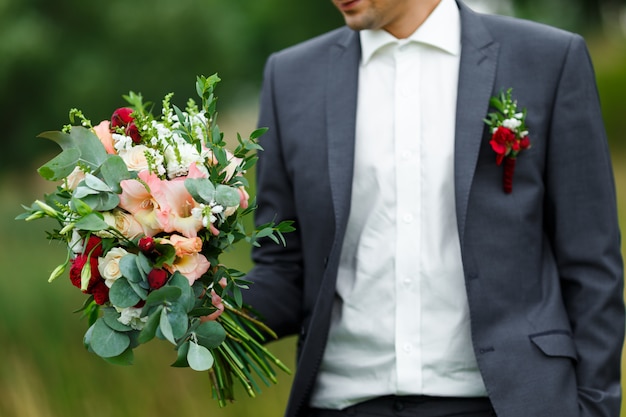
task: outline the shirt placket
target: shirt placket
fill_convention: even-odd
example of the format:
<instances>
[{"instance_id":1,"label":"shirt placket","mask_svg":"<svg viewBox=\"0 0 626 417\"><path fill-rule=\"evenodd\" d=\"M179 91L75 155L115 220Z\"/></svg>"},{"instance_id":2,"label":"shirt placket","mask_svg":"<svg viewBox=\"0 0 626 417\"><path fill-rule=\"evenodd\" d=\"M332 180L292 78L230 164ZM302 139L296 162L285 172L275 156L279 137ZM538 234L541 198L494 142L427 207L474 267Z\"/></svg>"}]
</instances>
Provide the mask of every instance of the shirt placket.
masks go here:
<instances>
[{"instance_id":1,"label":"shirt placket","mask_svg":"<svg viewBox=\"0 0 626 417\"><path fill-rule=\"evenodd\" d=\"M421 343L420 258L422 244L420 219L422 211L420 195L422 190L420 157L421 149L421 106L419 96L420 88L419 47L415 44L405 43L398 46L395 52L395 130L394 134L395 146L397 212L396 237L396 347L397 391L400 395L407 390L421 391L422 371ZM420 384L417 388L416 381Z\"/></svg>"}]
</instances>

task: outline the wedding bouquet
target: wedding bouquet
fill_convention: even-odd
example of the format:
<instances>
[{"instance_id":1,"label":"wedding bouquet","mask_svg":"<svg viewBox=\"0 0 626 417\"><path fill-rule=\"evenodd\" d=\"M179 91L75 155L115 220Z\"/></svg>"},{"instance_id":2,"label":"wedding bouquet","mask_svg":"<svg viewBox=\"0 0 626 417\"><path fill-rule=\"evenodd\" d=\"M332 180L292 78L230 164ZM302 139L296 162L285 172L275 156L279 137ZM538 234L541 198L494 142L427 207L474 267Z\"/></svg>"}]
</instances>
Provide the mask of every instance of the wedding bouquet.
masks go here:
<instances>
[{"instance_id":1,"label":"wedding bouquet","mask_svg":"<svg viewBox=\"0 0 626 417\"><path fill-rule=\"evenodd\" d=\"M54 192L33 203L18 219L53 218L59 227L47 232L49 239L63 241L67 246L67 257L52 273L49 280L54 280L68 270L71 283L88 296L81 309L90 326L83 339L87 349L114 364L132 364L133 348L157 338L167 340L175 346L177 357L173 365L209 372L214 396L222 406L234 399L233 384L238 380L252 398L259 389L256 377L265 383L276 382L274 366L288 372L287 368L261 344L268 337L275 337L272 331L255 318L252 308L243 303L242 292L249 285L243 273L220 263L219 256L241 240L257 246L261 237L285 244L283 234L292 230L291 222L268 223L248 233L242 219L256 209L246 190L248 183L243 174L256 163L257 140L265 130L255 130L247 140L237 134L238 146L230 153L216 121L216 98L214 91L219 77L197 77L196 88L201 103L190 99L183 110L171 104L172 93L164 97L160 116L152 116L150 103L144 103L141 95L132 92L124 97L130 106L115 110L110 120L94 125L77 109L70 110L70 121L81 126L66 125L62 131L44 132L39 136L57 142L63 151L37 171L44 179L61 182Z\"/></svg>"}]
</instances>

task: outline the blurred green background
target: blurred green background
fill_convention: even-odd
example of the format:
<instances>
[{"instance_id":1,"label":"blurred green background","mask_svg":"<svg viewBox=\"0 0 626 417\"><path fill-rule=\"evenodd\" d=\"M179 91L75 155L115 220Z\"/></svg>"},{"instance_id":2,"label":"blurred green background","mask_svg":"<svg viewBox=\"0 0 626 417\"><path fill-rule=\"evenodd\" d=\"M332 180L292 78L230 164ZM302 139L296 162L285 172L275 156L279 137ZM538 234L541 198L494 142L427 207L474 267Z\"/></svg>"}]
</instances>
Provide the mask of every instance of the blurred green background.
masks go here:
<instances>
[{"instance_id":1,"label":"blurred green background","mask_svg":"<svg viewBox=\"0 0 626 417\"><path fill-rule=\"evenodd\" d=\"M45 241L46 222L26 224L12 220L24 205L54 188L36 175L35 169L57 152L54 146L34 137L41 131L58 129L67 122L68 109L76 106L95 122L108 118L112 110L125 104L120 97L131 89L158 103L167 92L175 92L174 103L181 104L194 94L195 75L218 72L223 80L218 89L221 127L231 139L236 131L246 135L254 128L263 63L269 53L343 24L330 1L244 0L137 0L133 1L27 0L0 0L0 122L4 130L0 167L0 263L6 272L0 282L0 417L133 416L280 416L286 403L291 376L280 374L278 386L266 388L259 398L249 401L241 391L238 402L220 410L210 397L209 383L205 374L167 366L176 358L168 342L155 342L138 349L134 367L111 366L82 348L82 338L87 324L71 312L82 304L84 296L67 282L65 275L51 285L45 279L66 253L63 248ZM626 224L626 148L624 141L626 110L626 0L514 0L475 0L468 3L475 8L530 18L584 34L592 52L614 161L622 224ZM270 348L294 369L294 338L272 343ZM243 246L224 260L244 270L250 267L248 249Z\"/></svg>"}]
</instances>

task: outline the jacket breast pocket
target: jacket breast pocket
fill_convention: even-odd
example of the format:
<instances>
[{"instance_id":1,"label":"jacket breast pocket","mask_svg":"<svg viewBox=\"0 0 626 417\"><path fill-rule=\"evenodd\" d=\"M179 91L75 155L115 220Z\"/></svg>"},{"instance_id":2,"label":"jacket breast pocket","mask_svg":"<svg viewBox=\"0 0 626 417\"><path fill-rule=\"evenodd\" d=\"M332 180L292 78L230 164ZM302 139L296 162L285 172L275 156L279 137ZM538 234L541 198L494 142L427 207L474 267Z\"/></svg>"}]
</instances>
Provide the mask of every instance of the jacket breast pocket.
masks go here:
<instances>
[{"instance_id":1,"label":"jacket breast pocket","mask_svg":"<svg viewBox=\"0 0 626 417\"><path fill-rule=\"evenodd\" d=\"M577 362L577 354L573 339L569 332L565 331L552 331L550 332L545 332L534 334L529 336L534 345L540 349L545 355L553 357L562 357L569 358Z\"/></svg>"}]
</instances>

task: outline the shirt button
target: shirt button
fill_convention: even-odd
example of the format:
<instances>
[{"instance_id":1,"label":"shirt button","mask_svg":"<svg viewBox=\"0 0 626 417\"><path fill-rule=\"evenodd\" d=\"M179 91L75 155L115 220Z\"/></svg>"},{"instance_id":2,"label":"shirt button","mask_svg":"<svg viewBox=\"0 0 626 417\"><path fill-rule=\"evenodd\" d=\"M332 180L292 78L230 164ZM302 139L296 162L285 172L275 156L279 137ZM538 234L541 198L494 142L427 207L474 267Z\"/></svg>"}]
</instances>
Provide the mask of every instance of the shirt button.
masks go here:
<instances>
[{"instance_id":1,"label":"shirt button","mask_svg":"<svg viewBox=\"0 0 626 417\"><path fill-rule=\"evenodd\" d=\"M403 151L401 157L402 155L402 159L407 160L412 156L412 155L411 151Z\"/></svg>"},{"instance_id":2,"label":"shirt button","mask_svg":"<svg viewBox=\"0 0 626 417\"><path fill-rule=\"evenodd\" d=\"M410 343L406 343L403 348L403 349L406 353L410 353L412 349L412 345Z\"/></svg>"},{"instance_id":3,"label":"shirt button","mask_svg":"<svg viewBox=\"0 0 626 417\"><path fill-rule=\"evenodd\" d=\"M413 221L413 216L411 214L407 214L403 216L403 221L406 223L412 223Z\"/></svg>"},{"instance_id":4,"label":"shirt button","mask_svg":"<svg viewBox=\"0 0 626 417\"><path fill-rule=\"evenodd\" d=\"M405 278L403 281L404 285L408 287L409 286L411 285L412 281L410 278Z\"/></svg>"}]
</instances>

